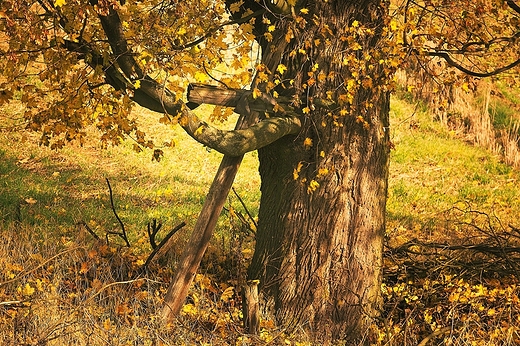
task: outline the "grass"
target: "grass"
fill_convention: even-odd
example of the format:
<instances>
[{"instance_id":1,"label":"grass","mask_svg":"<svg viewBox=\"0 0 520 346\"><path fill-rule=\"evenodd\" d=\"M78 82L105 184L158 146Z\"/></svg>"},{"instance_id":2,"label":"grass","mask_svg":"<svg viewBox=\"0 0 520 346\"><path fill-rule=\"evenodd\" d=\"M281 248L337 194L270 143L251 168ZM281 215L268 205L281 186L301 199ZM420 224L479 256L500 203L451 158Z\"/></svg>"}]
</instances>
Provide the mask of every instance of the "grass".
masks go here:
<instances>
[{"instance_id":1,"label":"grass","mask_svg":"<svg viewBox=\"0 0 520 346\"><path fill-rule=\"evenodd\" d=\"M519 177L518 172L500 161L498 157L483 149L467 145L464 140L437 123L431 121L429 115L423 112L417 112L412 118L408 116L415 111L412 106L399 100L393 100L392 116L394 123L393 142L396 148L391 155L390 186L388 205L389 231L395 226L402 226L412 229L423 228L427 225L435 226L440 214L460 202L470 203L489 213L493 213L506 222L515 222L514 216L520 212L519 191L516 186ZM408 126L412 121L415 126Z\"/></svg>"},{"instance_id":2,"label":"grass","mask_svg":"<svg viewBox=\"0 0 520 346\"><path fill-rule=\"evenodd\" d=\"M204 199L207 189L220 162L221 155L205 148L190 139L178 128L156 125L150 127L149 135L158 143L172 140L181 143L173 148L164 148L165 155L161 162L151 161L151 152L135 153L132 148L132 141L127 141L120 146L101 150L96 142L88 143L83 147L72 145L59 152L35 145L37 141L36 135L6 132L0 133L0 139L2 143L0 171L2 178L2 203L0 207L4 221L12 221L21 217L25 223L44 225L60 225L66 229L81 221L94 224L100 229L111 229L119 227L110 209L109 194L105 179L109 179L113 189L117 210L121 217L132 229L132 233L143 232L149 219L156 218L171 226L186 220L188 226L193 225ZM234 187L254 214L258 207L257 193L250 193L258 188L259 178L256 171L255 152L245 156L242 170L238 174ZM142 118L155 118L152 114L142 110ZM31 137L22 143L22 136ZM30 205L26 200L33 201Z\"/></svg>"},{"instance_id":3,"label":"grass","mask_svg":"<svg viewBox=\"0 0 520 346\"><path fill-rule=\"evenodd\" d=\"M58 152L37 146L34 133L0 132L0 301L0 344L97 345L216 345L270 343L304 344L304 336L288 335L275 329L272 321L264 319L259 339L241 334L239 296L232 293L243 273L251 248L232 213L227 213L220 219L216 233L179 320L166 328L158 327L156 315L172 272L169 265L153 265L146 277L138 277L138 269L150 251L146 235L146 225L153 217L164 223L162 235L184 220L188 225L177 234L173 263L180 252L199 211L222 156L192 141L179 129L156 124L155 115L140 109L137 114L149 129L149 134L158 143L174 140L177 146L164 148L165 156L160 162L151 161L151 152L134 153L131 140L102 151L94 140L83 147L72 145ZM463 231L447 221L454 206L467 206L498 218L502 223L519 226L515 216L520 214L518 179L519 172L500 162L499 158L487 151L469 145L455 133L432 121L428 113L394 97L391 109L393 150L391 156L387 237L390 246L396 247L414 238L448 243L460 241ZM451 329L451 334L438 334L434 339L442 344L514 344L516 329L499 333L510 336L512 341L506 342L493 334L502 327L512 328L512 321L519 316L518 293L513 278L496 283L470 281L446 272L438 277L416 278L408 270L410 264L399 266L394 278L392 267L386 266L384 323L375 327L380 338L377 345L414 345L449 323L450 316L472 316L472 321ZM252 214L258 214L259 181L256 154L247 154L234 186ZM128 229L132 248L124 248L120 240L111 237L110 245L96 241L76 223L84 220L100 237L108 230L118 230L119 226L111 210L105 177L110 180L118 213ZM488 314L489 308L506 313L497 297L510 300L508 317ZM479 283L489 290L505 290L490 295L476 295ZM230 196L227 207L243 211L236 197ZM453 299L454 291L463 298Z\"/></svg>"}]
</instances>

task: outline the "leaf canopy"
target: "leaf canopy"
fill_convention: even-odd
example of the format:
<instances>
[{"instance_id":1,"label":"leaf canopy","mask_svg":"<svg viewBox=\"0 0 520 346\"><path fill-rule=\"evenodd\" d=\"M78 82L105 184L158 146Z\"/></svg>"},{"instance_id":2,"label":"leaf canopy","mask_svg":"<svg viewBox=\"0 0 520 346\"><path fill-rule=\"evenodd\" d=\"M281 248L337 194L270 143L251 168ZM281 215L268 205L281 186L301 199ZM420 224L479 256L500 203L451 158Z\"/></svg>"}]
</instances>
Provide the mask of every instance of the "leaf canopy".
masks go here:
<instances>
[{"instance_id":1,"label":"leaf canopy","mask_svg":"<svg viewBox=\"0 0 520 346\"><path fill-rule=\"evenodd\" d=\"M255 39L262 44L269 44L275 36L283 35L285 42L296 48L282 53L285 59L304 63L310 53L327 46L328 38L334 36L327 23L306 1L272 1L265 4L252 0L228 1L116 0L41 0L21 1L7 0L2 2L0 14L0 105L15 100L21 104L26 127L31 130L41 131L41 143L58 149L70 140L86 141L86 128L93 125L100 130L103 144L118 144L125 136L132 135L141 147L154 147L131 113L134 102L164 114L161 122L178 122L195 138L204 143L210 143L201 130L202 122L184 107L184 93L189 82L210 82L232 88L243 88L251 84L254 74L258 82L264 82L262 89L253 89L253 98L267 92L276 99L280 83L289 85L297 95L337 77L322 63L317 63L308 71L302 83L294 85L295 76L289 75L287 63L283 61L270 69L256 62L260 53L252 47ZM361 19L348 24L350 34L343 39L350 44L347 52L343 52L340 65L347 66L350 72L342 78L343 92L322 89L319 101L297 104L295 109L301 117L311 117L314 106L352 104L358 91L379 87L392 89L392 81L375 80L366 72L379 63L387 70L381 76L390 76L394 69L410 63L412 55L422 65L433 56L466 73L478 77L488 76L516 67L520 62L518 43L520 36L520 7L512 0L416 1L392 1L385 28L380 28L388 38L385 46L369 52L362 42L375 28L365 28ZM304 37L307 24L320 27L321 33L314 37ZM369 124L358 114L357 121L365 126ZM227 116L229 111L219 107L214 115L221 111ZM340 116L348 113L345 107L341 107Z\"/></svg>"}]
</instances>

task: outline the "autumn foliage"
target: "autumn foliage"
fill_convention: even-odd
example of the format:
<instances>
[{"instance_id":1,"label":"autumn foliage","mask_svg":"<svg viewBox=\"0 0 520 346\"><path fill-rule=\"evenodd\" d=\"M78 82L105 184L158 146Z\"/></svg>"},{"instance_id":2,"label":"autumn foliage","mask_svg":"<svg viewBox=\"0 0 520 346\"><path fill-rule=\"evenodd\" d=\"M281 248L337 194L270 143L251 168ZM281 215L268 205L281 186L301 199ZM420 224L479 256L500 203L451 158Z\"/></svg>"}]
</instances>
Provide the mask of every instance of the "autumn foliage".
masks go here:
<instances>
[{"instance_id":1,"label":"autumn foliage","mask_svg":"<svg viewBox=\"0 0 520 346\"><path fill-rule=\"evenodd\" d=\"M8 224L8 236L3 239L0 291L2 318L11 327L3 336L8 343L42 344L55 342L124 344L199 343L300 343L338 339L376 344L424 344L441 337L448 344L457 342L518 343L518 294L515 268L502 251L517 252L515 226L484 228L477 219L466 224L478 240L492 242L494 250L474 242L444 246L422 242L384 245L390 150L390 94L398 88L395 72L400 68L408 73L426 71L441 87L430 90L433 94L447 86L470 93L476 88L471 77L495 76L520 64L517 43L520 33L520 8L514 0L476 1L318 1L169 1L64 0L4 1L0 6L0 106L19 106L15 126L39 133L39 143L57 150L72 142L82 146L92 139L87 133L95 128L103 148L121 144L130 137L135 151L149 149L157 162L174 142L155 143L134 111L136 103L155 112L156 122L180 126L197 141L224 154L224 163L232 161L235 173L245 152L258 150L262 190L255 249L247 275L242 257L236 264L241 276L234 281L217 270L194 274L199 262L191 263L190 270L173 278L187 289L192 278L195 283L179 319L160 327L159 306L172 304L162 285L173 277L163 265L142 269L147 258L124 237L126 247L112 245L109 238L94 236L95 242L66 238L53 243L31 239L21 223ZM275 311L267 312L259 336L245 336L239 326L241 299L237 290L248 279L259 281L267 300L274 300ZM184 99L189 82L209 82L227 90L250 87L233 107L215 106L201 120L193 110L200 105ZM462 249L467 262L477 250L482 261L500 258L496 267L482 269L482 276L467 275L458 254ZM234 111L258 124L233 131L216 129L211 122L223 121L232 115ZM215 222L234 176L227 175L226 193L219 195L219 206L207 212ZM420 77L403 86L409 93L424 89ZM216 253L215 263L222 264L237 254ZM211 236L213 224L198 251L201 259ZM172 294L181 307L185 294ZM387 271L381 291L382 269ZM219 194L218 183L210 192Z\"/></svg>"}]
</instances>

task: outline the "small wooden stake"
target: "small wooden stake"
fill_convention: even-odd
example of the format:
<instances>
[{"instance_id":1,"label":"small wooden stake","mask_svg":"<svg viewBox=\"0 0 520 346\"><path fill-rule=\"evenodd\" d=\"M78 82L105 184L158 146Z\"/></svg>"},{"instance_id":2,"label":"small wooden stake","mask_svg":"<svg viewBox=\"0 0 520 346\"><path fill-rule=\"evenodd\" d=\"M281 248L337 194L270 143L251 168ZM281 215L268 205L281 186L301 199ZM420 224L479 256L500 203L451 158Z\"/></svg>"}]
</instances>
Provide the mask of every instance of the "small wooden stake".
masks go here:
<instances>
[{"instance_id":1,"label":"small wooden stake","mask_svg":"<svg viewBox=\"0 0 520 346\"><path fill-rule=\"evenodd\" d=\"M244 329L246 333L255 335L259 335L260 319L259 305L258 286L259 280L249 280L243 288L242 293L242 303L244 323Z\"/></svg>"}]
</instances>

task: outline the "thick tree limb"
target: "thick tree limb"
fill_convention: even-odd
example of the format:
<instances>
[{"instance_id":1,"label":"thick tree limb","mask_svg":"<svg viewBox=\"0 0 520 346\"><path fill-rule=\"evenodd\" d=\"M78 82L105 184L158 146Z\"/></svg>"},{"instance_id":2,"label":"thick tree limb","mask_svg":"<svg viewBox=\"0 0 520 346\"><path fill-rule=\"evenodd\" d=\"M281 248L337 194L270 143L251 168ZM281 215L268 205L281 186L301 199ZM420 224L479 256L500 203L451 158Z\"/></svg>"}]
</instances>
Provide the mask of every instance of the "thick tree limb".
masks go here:
<instances>
[{"instance_id":1,"label":"thick tree limb","mask_svg":"<svg viewBox=\"0 0 520 346\"><path fill-rule=\"evenodd\" d=\"M190 136L199 142L223 154L233 156L238 156L265 146L286 135L299 133L301 122L294 112L284 117L274 117L265 119L252 126L245 129L240 129L229 131L219 129L214 127L199 119L197 115L189 109L180 101L175 101L175 96L170 94L166 89L158 90L158 83L147 78L144 83L142 82L140 88L135 91L134 100L147 108L175 116L179 116L179 124ZM243 95L244 99L241 105L237 104L236 106L248 107L247 95Z\"/></svg>"},{"instance_id":2,"label":"thick tree limb","mask_svg":"<svg viewBox=\"0 0 520 346\"><path fill-rule=\"evenodd\" d=\"M511 9L520 14L520 7L515 1L511 0L506 0L506 3Z\"/></svg>"},{"instance_id":3,"label":"thick tree limb","mask_svg":"<svg viewBox=\"0 0 520 346\"><path fill-rule=\"evenodd\" d=\"M231 156L239 156L267 145L286 135L299 133L301 124L299 118L295 117L273 118L266 119L248 128L242 130L226 131L215 128L200 120L195 116L189 114L182 117L180 121L182 126L188 134L201 143L221 153ZM188 122L182 125L183 120Z\"/></svg>"}]
</instances>

